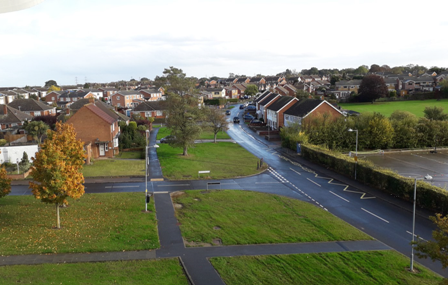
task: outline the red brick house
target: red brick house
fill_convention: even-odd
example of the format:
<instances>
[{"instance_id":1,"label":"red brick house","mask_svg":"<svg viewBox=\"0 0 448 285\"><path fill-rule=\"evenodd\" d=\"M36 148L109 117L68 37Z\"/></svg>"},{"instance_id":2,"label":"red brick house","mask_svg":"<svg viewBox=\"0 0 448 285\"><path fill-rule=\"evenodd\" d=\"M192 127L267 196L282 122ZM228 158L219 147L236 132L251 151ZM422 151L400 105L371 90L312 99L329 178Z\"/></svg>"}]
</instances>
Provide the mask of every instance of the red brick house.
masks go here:
<instances>
[{"instance_id":1,"label":"red brick house","mask_svg":"<svg viewBox=\"0 0 448 285\"><path fill-rule=\"evenodd\" d=\"M21 111L33 117L50 115L55 116L56 114L56 107L49 106L41 101L37 101L33 99L17 99L7 105Z\"/></svg>"},{"instance_id":2,"label":"red brick house","mask_svg":"<svg viewBox=\"0 0 448 285\"><path fill-rule=\"evenodd\" d=\"M156 119L160 119L165 118L165 116L164 101L145 101L136 106L133 111L130 112L133 114L138 114L145 118L147 118L152 117Z\"/></svg>"},{"instance_id":3,"label":"red brick house","mask_svg":"<svg viewBox=\"0 0 448 285\"><path fill-rule=\"evenodd\" d=\"M150 101L155 101L162 100L162 95L163 95L161 91L156 89L142 89L144 90L140 90L140 92L145 100Z\"/></svg>"},{"instance_id":4,"label":"red brick house","mask_svg":"<svg viewBox=\"0 0 448 285\"><path fill-rule=\"evenodd\" d=\"M68 119L66 123L73 124L76 133L76 138L82 140L86 146L90 143L91 147L91 153L86 155L89 155L93 158L106 157L112 157L119 153L118 142L118 138L120 131L117 118L113 118L94 104L87 104L81 108L72 116Z\"/></svg>"},{"instance_id":5,"label":"red brick house","mask_svg":"<svg viewBox=\"0 0 448 285\"><path fill-rule=\"evenodd\" d=\"M289 96L282 96L277 100L275 101L266 108L266 121L267 125L271 127L271 129L276 130L280 129L284 124L284 112L290 108L292 106L299 101L297 98Z\"/></svg>"},{"instance_id":6,"label":"red brick house","mask_svg":"<svg viewBox=\"0 0 448 285\"><path fill-rule=\"evenodd\" d=\"M136 106L134 99L142 99L143 95L138 91L133 90L131 91L120 91L116 93L111 96L111 103L113 106L120 107L127 107L131 108Z\"/></svg>"},{"instance_id":7,"label":"red brick house","mask_svg":"<svg viewBox=\"0 0 448 285\"><path fill-rule=\"evenodd\" d=\"M283 124L286 126L296 123L300 125L310 119L319 114L329 114L332 120L335 120L339 117L344 116L341 111L336 108L331 104L324 100L308 99L304 99L306 100L301 100L293 105L284 112L284 120Z\"/></svg>"},{"instance_id":8,"label":"red brick house","mask_svg":"<svg viewBox=\"0 0 448 285\"><path fill-rule=\"evenodd\" d=\"M61 94L65 92L63 91L51 91L50 93L46 94L47 95L43 97L43 101L45 101L48 105L52 105L54 103L58 102Z\"/></svg>"},{"instance_id":9,"label":"red brick house","mask_svg":"<svg viewBox=\"0 0 448 285\"><path fill-rule=\"evenodd\" d=\"M27 114L9 106L3 104L1 105L0 106L0 128L1 130L17 128L23 125L25 121L31 121L33 117Z\"/></svg>"}]
</instances>

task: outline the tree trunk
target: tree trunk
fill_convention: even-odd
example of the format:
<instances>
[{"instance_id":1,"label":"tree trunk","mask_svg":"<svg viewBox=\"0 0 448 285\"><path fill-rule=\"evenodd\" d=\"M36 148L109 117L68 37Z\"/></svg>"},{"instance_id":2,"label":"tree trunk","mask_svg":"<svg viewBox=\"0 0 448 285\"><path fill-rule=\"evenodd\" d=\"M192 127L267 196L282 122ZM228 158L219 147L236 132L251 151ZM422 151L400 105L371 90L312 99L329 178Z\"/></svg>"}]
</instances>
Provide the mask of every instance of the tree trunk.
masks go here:
<instances>
[{"instance_id":1,"label":"tree trunk","mask_svg":"<svg viewBox=\"0 0 448 285\"><path fill-rule=\"evenodd\" d=\"M215 133L214 136L214 143L216 143L217 135L217 133Z\"/></svg>"},{"instance_id":2,"label":"tree trunk","mask_svg":"<svg viewBox=\"0 0 448 285\"><path fill-rule=\"evenodd\" d=\"M183 156L187 156L188 154L188 149L189 148L185 147L183 149Z\"/></svg>"},{"instance_id":3,"label":"tree trunk","mask_svg":"<svg viewBox=\"0 0 448 285\"><path fill-rule=\"evenodd\" d=\"M57 219L57 228L60 229L60 220L59 209L59 205L60 204L56 203L56 207Z\"/></svg>"}]
</instances>

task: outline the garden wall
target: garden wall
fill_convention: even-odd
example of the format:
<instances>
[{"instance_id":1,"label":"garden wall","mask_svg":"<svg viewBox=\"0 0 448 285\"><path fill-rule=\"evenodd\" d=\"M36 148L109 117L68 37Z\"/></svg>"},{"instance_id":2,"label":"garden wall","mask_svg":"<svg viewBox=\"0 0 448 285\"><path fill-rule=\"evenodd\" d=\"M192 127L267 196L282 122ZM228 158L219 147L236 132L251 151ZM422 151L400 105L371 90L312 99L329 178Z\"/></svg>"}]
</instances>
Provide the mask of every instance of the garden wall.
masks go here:
<instances>
[{"instance_id":1,"label":"garden wall","mask_svg":"<svg viewBox=\"0 0 448 285\"><path fill-rule=\"evenodd\" d=\"M414 179L403 177L391 170L379 167L368 161L359 160L357 167L357 180L361 182L381 190L391 195L407 201L413 201L414 185ZM354 160L340 153L330 151L326 149L317 146L306 144L302 144L301 149L302 157L307 160L323 165L341 174L354 178L354 172L356 164ZM448 214L448 191L421 181L417 181L417 204L421 207L444 215Z\"/></svg>"}]
</instances>

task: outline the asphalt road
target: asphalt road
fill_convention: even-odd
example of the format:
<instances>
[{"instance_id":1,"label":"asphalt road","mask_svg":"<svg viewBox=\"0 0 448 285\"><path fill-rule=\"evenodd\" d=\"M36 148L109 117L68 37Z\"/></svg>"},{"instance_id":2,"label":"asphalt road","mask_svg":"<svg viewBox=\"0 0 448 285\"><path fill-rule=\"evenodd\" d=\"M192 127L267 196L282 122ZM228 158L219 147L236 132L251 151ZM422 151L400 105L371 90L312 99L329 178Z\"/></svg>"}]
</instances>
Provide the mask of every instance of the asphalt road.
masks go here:
<instances>
[{"instance_id":1,"label":"asphalt road","mask_svg":"<svg viewBox=\"0 0 448 285\"><path fill-rule=\"evenodd\" d=\"M268 142L254 136L244 123L236 124L232 122L228 131L229 135L238 143L256 156L262 159L270 166L268 170L262 174L256 176L215 181L148 181L148 191L155 192L169 192L190 189L225 189L248 190L277 194L310 202L323 209L328 211L359 229L400 252L406 256L410 256L411 251L412 213L409 209L397 206L365 192L349 187L345 184L320 175L296 162L291 161L284 157L278 150L278 143ZM145 189L145 181L141 182L121 183L106 182L102 183L86 183L86 193L123 192L142 192L142 208L144 204L143 193ZM417 215L415 234L426 240L431 239L431 233L435 228L427 217ZM443 276L448 278L448 270L442 268L440 263L415 257L415 260ZM27 186L13 186L11 195L27 195L31 193ZM232 109L232 114L228 116L230 120L243 111L236 108ZM207 185L209 182L215 182L220 184Z\"/></svg>"}]
</instances>

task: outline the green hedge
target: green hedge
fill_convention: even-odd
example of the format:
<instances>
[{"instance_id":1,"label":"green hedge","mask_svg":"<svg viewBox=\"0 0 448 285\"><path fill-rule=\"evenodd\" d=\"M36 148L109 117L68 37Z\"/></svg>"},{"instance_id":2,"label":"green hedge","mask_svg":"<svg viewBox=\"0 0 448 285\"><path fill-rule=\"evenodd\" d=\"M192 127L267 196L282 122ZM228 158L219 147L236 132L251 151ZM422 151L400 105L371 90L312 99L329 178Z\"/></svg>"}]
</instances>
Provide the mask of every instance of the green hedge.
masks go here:
<instances>
[{"instance_id":1,"label":"green hedge","mask_svg":"<svg viewBox=\"0 0 448 285\"><path fill-rule=\"evenodd\" d=\"M376 166L372 162L364 160L359 160L357 167L357 180L361 182L381 190L387 193L407 201L413 201L414 185L414 179L401 176L394 171ZM334 152L317 146L306 144L302 144L301 149L302 157L307 160L323 165L339 173L350 177L354 177L355 161L351 158L340 153ZM448 214L448 192L441 188L419 181L417 183L417 203L420 207L440 213L444 215Z\"/></svg>"}]
</instances>

